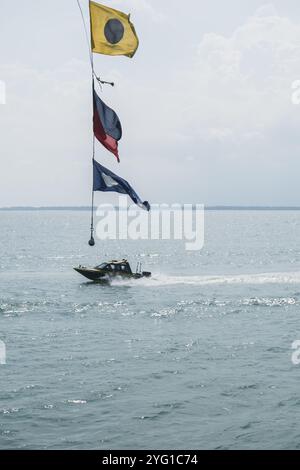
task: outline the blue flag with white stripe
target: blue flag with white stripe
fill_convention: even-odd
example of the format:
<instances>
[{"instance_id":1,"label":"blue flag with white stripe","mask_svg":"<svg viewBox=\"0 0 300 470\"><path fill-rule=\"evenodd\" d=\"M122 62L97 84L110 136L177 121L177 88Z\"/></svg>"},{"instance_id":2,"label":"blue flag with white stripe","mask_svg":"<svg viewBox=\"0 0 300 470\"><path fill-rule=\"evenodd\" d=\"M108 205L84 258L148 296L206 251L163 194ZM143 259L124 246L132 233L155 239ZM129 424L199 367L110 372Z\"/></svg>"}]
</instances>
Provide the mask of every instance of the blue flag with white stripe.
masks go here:
<instances>
[{"instance_id":1,"label":"blue flag with white stripe","mask_svg":"<svg viewBox=\"0 0 300 470\"><path fill-rule=\"evenodd\" d=\"M93 159L93 190L96 191L112 192L116 192L129 195L133 202L143 209L150 211L150 205L147 200L143 202L133 189L128 182L101 165Z\"/></svg>"}]
</instances>

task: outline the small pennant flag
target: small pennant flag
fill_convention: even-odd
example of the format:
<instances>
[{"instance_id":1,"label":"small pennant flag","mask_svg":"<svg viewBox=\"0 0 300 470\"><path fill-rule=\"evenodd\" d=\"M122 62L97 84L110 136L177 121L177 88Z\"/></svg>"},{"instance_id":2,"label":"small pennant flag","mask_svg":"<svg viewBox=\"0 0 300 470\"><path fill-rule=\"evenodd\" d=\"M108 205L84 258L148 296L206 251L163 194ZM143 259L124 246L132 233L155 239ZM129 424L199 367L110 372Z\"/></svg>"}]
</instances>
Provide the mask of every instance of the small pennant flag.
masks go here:
<instances>
[{"instance_id":1,"label":"small pennant flag","mask_svg":"<svg viewBox=\"0 0 300 470\"><path fill-rule=\"evenodd\" d=\"M97 3L90 0L91 43L93 52L108 55L124 55L131 58L133 57L138 47L139 41L134 26L130 21L130 15L127 15L122 12Z\"/></svg>"},{"instance_id":2,"label":"small pennant flag","mask_svg":"<svg viewBox=\"0 0 300 470\"><path fill-rule=\"evenodd\" d=\"M93 161L93 191L116 192L129 195L133 202L143 209L149 211L150 211L150 204L146 201L142 202L142 201L127 181L123 179L104 167L94 160Z\"/></svg>"}]
</instances>

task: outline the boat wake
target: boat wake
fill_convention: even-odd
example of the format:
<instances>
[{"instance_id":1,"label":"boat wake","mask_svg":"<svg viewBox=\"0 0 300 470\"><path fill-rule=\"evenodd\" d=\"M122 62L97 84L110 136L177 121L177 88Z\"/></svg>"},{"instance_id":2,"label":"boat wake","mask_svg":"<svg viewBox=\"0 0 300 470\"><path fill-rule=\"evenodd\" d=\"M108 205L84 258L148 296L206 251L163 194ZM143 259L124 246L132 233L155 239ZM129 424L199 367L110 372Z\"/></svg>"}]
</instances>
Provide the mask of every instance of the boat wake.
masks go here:
<instances>
[{"instance_id":1,"label":"boat wake","mask_svg":"<svg viewBox=\"0 0 300 470\"><path fill-rule=\"evenodd\" d=\"M115 279L110 283L113 285L132 286L155 287L163 286L182 285L200 286L203 285L235 285L250 285L273 284L300 284L300 272L283 272L279 273L270 273L248 274L228 275L206 276L170 276L162 274L154 274L150 279L128 280Z\"/></svg>"}]
</instances>

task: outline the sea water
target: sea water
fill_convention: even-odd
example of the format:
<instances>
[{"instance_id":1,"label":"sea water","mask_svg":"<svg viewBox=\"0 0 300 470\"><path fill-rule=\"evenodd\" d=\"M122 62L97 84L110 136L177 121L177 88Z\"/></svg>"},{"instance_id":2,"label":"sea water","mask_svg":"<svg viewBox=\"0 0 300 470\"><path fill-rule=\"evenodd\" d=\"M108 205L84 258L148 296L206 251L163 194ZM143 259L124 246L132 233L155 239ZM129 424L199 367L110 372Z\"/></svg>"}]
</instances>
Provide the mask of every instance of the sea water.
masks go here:
<instances>
[{"instance_id":1,"label":"sea water","mask_svg":"<svg viewBox=\"0 0 300 470\"><path fill-rule=\"evenodd\" d=\"M95 248L89 248L89 213L82 211L0 212L0 340L6 347L5 364L0 363L0 449L294 449L300 447L300 367L292 362L292 343L300 338L300 211L208 211L205 215L205 246L200 252L186 252L183 241L97 241ZM106 260L126 257L134 267L140 260L145 270L153 271L153 278L133 281L116 280L106 285L92 284L71 269L77 264L94 265Z\"/></svg>"}]
</instances>

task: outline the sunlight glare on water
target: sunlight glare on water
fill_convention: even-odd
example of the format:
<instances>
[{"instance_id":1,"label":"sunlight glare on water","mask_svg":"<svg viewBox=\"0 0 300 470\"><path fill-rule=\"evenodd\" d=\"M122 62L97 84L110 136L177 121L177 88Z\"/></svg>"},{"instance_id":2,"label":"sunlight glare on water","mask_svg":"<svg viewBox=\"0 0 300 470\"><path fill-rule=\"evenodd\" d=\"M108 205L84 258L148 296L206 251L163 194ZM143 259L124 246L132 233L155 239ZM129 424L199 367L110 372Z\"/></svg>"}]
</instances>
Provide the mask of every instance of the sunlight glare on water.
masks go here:
<instances>
[{"instance_id":1,"label":"sunlight glare on water","mask_svg":"<svg viewBox=\"0 0 300 470\"><path fill-rule=\"evenodd\" d=\"M170 449L299 448L297 415L300 369L291 363L292 342L300 337L300 212L248 211L206 212L205 246L201 252L185 252L183 242L167 241L97 241L94 249L88 246L89 213L85 212L1 212L0 301L0 340L5 342L7 350L6 365L0 365L0 448L95 449L166 448ZM92 284L71 269L80 264L92 266L106 260L127 257L134 269L139 260L145 269L153 272L152 278L133 281L116 280L106 285Z\"/></svg>"}]
</instances>

